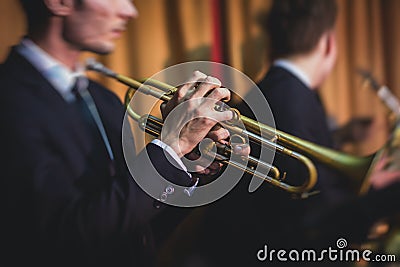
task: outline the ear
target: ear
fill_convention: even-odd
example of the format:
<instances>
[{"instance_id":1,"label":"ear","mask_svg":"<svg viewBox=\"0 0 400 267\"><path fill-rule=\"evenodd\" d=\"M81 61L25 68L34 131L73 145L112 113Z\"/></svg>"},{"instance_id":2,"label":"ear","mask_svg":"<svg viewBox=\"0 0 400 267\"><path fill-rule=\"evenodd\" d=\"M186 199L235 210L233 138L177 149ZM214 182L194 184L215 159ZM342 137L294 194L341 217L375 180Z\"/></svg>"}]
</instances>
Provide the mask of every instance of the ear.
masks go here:
<instances>
[{"instance_id":1,"label":"ear","mask_svg":"<svg viewBox=\"0 0 400 267\"><path fill-rule=\"evenodd\" d=\"M59 16L65 16L70 14L74 7L74 1L72 0L44 0L44 2L49 11L54 15Z\"/></svg>"},{"instance_id":2,"label":"ear","mask_svg":"<svg viewBox=\"0 0 400 267\"><path fill-rule=\"evenodd\" d=\"M330 31L323 35L325 35L325 55L327 55L336 54L337 48L336 35L334 31Z\"/></svg>"}]
</instances>

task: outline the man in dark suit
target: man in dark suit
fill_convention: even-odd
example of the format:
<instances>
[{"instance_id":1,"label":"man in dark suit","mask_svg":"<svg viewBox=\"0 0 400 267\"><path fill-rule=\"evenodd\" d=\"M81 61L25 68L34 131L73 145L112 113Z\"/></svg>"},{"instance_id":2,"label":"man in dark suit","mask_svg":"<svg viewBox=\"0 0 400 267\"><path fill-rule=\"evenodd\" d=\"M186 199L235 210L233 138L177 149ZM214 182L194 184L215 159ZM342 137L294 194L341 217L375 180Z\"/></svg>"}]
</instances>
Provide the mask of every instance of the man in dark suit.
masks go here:
<instances>
[{"instance_id":1,"label":"man in dark suit","mask_svg":"<svg viewBox=\"0 0 400 267\"><path fill-rule=\"evenodd\" d=\"M267 24L270 35L271 49L273 64L266 76L258 85L267 100L275 120L275 127L280 130L327 147L332 147L332 140L328 129L324 110L315 91L322 83L333 67L336 57L336 43L334 29L337 9L334 1L306 0L277 0L272 2ZM342 187L337 191L333 188L338 182L336 173L321 165L317 165L319 181L317 188L323 193L302 200L292 199L289 193L265 183L252 193L248 192L250 177L243 177L238 185L228 196L213 204L208 220L213 223L213 229L201 235L204 239L197 250L206 250L203 254L208 255L215 266L228 265L258 266L262 264L257 258L257 251L267 244L270 249L286 249L303 246L303 234L299 232L307 216L318 208L326 207L322 203L339 201L342 196ZM301 184L308 174L304 167L296 161L276 154L274 165L278 166L282 173L287 172L286 182L290 184ZM255 99L260 99L260 94L256 88L245 97L246 103L238 107L242 114L247 116L258 115L260 107L245 107L246 104L255 103ZM259 121L270 126L269 121ZM255 145L253 151L259 150ZM212 244L208 244L212 237Z\"/></svg>"},{"instance_id":2,"label":"man in dark suit","mask_svg":"<svg viewBox=\"0 0 400 267\"><path fill-rule=\"evenodd\" d=\"M272 66L259 85L269 104L274 117L277 129L325 147L333 148L334 144L327 123L325 112L317 91L333 68L337 54L335 34L335 22L337 14L337 8L334 0L277 0L273 3L265 25L270 38ZM371 225L384 218L394 219L398 214L398 200L400 186L398 168L387 167L389 161L394 166L398 165L395 156L390 155L390 159L383 157L371 170L369 178L372 188L365 195L357 196L348 178L314 160L318 173L318 182L315 188L321 192L304 200L289 200L282 192L255 192L256 203L275 203L268 206L268 212L261 213L259 229L266 229L259 243L268 245L269 249L299 247L326 248L334 245L337 240L344 238L351 243L364 242L367 238ZM278 166L287 172L288 179L293 181L307 175L299 164L277 155L275 161ZM387 151L397 151L393 147Z\"/></svg>"},{"instance_id":3,"label":"man in dark suit","mask_svg":"<svg viewBox=\"0 0 400 267\"><path fill-rule=\"evenodd\" d=\"M128 20L138 14L131 0L20 0L27 16L28 34L17 46L13 47L7 59L0 67L1 95L0 112L2 127L0 142L2 150L1 171L2 245L1 262L6 266L24 266L28 265L47 266L151 266L153 245L150 221L156 217L162 205L142 191L128 172L122 149L122 127L125 110L117 97L107 89L85 77L79 64L79 57L82 51L90 51L99 54L106 54L114 51L114 41L124 29ZM178 135L175 129L166 130L164 139L150 144L138 156L133 175L150 183L159 191L160 201L176 197L190 197L174 185L193 186L194 181L184 167L178 168L181 157L188 153L208 134L216 141L228 137L224 129L212 129L215 124L215 119L191 119ZM189 83L181 87L178 92L166 106L164 114L185 100L206 95L216 101L229 98L229 90L220 87L220 81L196 71ZM219 120L231 119L232 115L230 111L218 112L213 109L213 103L209 102L192 111L188 110L181 116L208 114ZM133 136L124 140L127 150L135 151ZM141 160L148 156L155 166L143 165Z\"/></svg>"},{"instance_id":4,"label":"man in dark suit","mask_svg":"<svg viewBox=\"0 0 400 267\"><path fill-rule=\"evenodd\" d=\"M278 0L273 2L264 26L269 35L271 67L266 75L258 85L269 104L275 120L275 125L278 130L282 131L325 147L333 147L333 142L324 109L318 96L317 90L331 71L335 63L337 52L335 33L335 24L337 13L337 7L334 0L321 1L315 0L304 1L300 0ZM340 177L337 172L315 162L318 173L318 181L315 189L321 193L303 200L293 199L285 192L262 187L254 194L256 201L262 203L277 203L268 207L268 212L260 213L261 225L265 232L260 241L278 247L302 246L302 240L296 240L297 230L296 226L320 209L341 201L347 197L350 191L347 187L345 179ZM281 170L287 172L287 183L298 184L309 174L302 164L290 158L276 154L274 162ZM251 91L248 96L250 100L253 93Z\"/></svg>"}]
</instances>

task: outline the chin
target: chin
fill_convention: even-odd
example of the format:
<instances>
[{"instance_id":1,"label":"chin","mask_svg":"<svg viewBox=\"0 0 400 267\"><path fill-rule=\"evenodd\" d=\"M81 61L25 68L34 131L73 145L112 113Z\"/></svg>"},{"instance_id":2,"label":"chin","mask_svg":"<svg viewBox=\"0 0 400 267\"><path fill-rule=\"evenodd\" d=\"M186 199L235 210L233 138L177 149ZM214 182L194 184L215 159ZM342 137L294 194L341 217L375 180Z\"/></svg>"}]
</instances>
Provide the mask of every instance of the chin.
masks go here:
<instances>
[{"instance_id":1,"label":"chin","mask_svg":"<svg viewBox=\"0 0 400 267\"><path fill-rule=\"evenodd\" d=\"M115 45L110 43L104 43L106 44L95 45L88 47L84 50L101 55L106 55L114 51L115 47Z\"/></svg>"}]
</instances>

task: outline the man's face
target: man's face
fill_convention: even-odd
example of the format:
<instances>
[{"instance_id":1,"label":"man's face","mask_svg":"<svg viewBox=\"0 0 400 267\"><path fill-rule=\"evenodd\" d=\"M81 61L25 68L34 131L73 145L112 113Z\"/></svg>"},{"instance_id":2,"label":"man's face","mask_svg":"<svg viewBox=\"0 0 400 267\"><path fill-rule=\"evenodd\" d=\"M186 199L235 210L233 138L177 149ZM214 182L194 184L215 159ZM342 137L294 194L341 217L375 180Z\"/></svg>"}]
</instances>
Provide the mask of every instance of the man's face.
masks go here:
<instances>
[{"instance_id":1,"label":"man's face","mask_svg":"<svg viewBox=\"0 0 400 267\"><path fill-rule=\"evenodd\" d=\"M63 33L63 37L73 48L85 51L89 51L102 54L106 54L112 52L115 46L115 41L123 32L129 19L138 15L136 8L130 0L85 0L81 1L75 1L74 9L70 15L65 17Z\"/></svg>"}]
</instances>

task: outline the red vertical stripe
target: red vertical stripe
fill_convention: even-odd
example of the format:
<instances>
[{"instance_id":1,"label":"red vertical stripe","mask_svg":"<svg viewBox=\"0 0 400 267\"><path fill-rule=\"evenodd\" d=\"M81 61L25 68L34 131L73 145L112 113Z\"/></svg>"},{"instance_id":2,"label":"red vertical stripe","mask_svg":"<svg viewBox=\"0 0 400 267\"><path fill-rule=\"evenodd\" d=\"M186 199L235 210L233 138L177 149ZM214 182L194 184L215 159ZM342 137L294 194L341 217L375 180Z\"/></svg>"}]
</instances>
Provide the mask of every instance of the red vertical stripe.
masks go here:
<instances>
[{"instance_id":1,"label":"red vertical stripe","mask_svg":"<svg viewBox=\"0 0 400 267\"><path fill-rule=\"evenodd\" d=\"M222 30L221 13L222 15L221 8L221 0L211 0L212 26L212 40L211 55L211 59L212 61L221 63L224 61L223 56L223 50Z\"/></svg>"}]
</instances>

